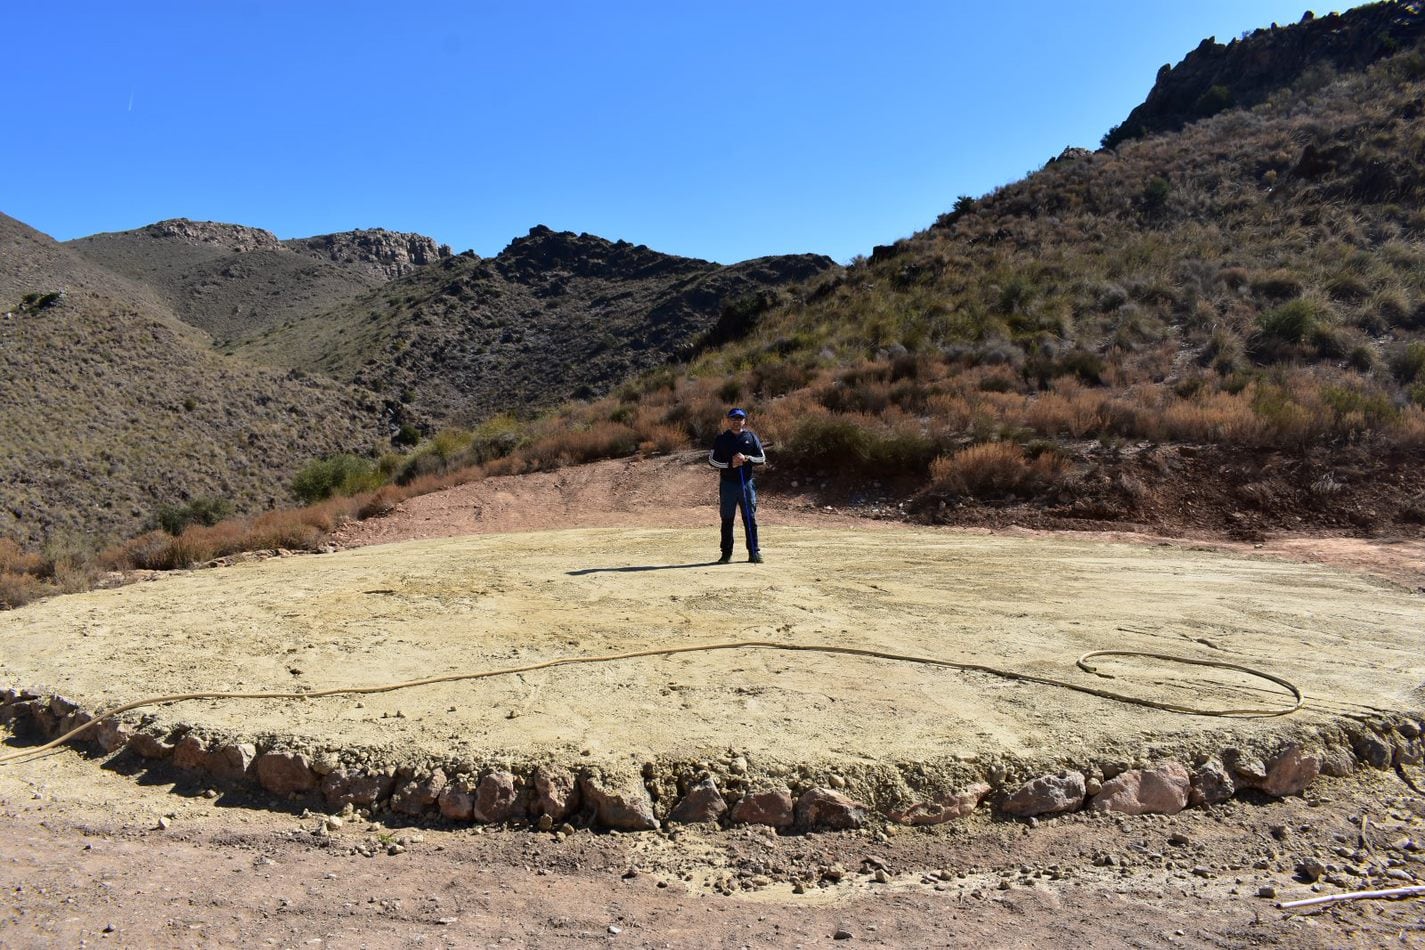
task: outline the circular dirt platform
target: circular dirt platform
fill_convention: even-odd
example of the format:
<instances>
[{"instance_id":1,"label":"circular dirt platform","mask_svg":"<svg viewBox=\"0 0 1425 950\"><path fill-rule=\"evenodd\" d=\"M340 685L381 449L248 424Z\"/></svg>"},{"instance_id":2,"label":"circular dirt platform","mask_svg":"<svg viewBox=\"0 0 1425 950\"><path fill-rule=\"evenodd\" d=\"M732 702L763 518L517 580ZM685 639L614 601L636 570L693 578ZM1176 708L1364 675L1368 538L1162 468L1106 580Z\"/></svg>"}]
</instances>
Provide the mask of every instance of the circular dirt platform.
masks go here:
<instances>
[{"instance_id":1,"label":"circular dirt platform","mask_svg":"<svg viewBox=\"0 0 1425 950\"><path fill-rule=\"evenodd\" d=\"M196 700L125 714L123 725L94 730L107 749L130 741L137 752L230 778L246 775L274 792L325 795L326 802L469 817L464 788L476 818L577 811L606 824L642 827L684 805L699 782L714 814L742 802L744 820L855 825L863 809L922 824L971 810L983 799L1003 805L1030 780L1081 776L1088 788L1062 792L1081 805L1106 782L1165 761L1191 771L1198 801L1219 772L1230 786L1292 789L1281 769L1353 767L1358 758L1416 756L1425 664L1425 601L1400 586L1320 567L1161 547L967 535L927 529L860 531L776 529L765 564L714 565L716 530L575 530L421 541L251 562L51 600L0 616L0 672L14 720L27 710L47 729L147 696L204 691L315 691L534 664L542 661L745 640L857 648L1001 669L1065 683L1059 686L903 660L761 648L693 652L563 667L365 695L293 700ZM1075 668L1076 657L1093 650L1140 651L1249 666L1297 684L1306 702L1293 714L1224 717L1165 711L1067 688L1072 685L1201 710L1290 710L1295 697L1270 681L1231 671L1124 656L1092 661L1103 677Z\"/></svg>"}]
</instances>

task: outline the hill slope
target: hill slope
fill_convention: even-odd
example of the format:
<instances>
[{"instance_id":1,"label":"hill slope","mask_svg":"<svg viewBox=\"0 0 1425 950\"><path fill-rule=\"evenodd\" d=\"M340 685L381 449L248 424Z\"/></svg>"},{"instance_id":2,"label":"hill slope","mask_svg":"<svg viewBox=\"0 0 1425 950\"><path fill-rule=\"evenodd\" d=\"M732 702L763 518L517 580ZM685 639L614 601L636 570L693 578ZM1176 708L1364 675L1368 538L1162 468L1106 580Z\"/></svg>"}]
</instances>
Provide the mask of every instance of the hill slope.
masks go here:
<instances>
[{"instance_id":1,"label":"hill slope","mask_svg":"<svg viewBox=\"0 0 1425 950\"><path fill-rule=\"evenodd\" d=\"M354 381L406 407L418 418L467 424L495 413L540 407L601 394L632 374L687 356L731 304L837 269L831 259L813 255L769 257L726 266L658 253L644 246L536 227L493 259L454 256L372 290L353 303L285 323L245 341L234 350L256 362L317 368L335 378Z\"/></svg>"},{"instance_id":2,"label":"hill slope","mask_svg":"<svg viewBox=\"0 0 1425 950\"><path fill-rule=\"evenodd\" d=\"M33 545L85 537L98 541L134 533L149 523L158 505L204 496L227 498L240 509L255 510L287 501L286 486L295 470L314 456L373 445L383 434L376 405L328 383L242 364L213 352L206 335L178 320L150 291L111 273L14 219L0 215L0 449L0 483L6 487L0 510L0 535ZM25 295L47 295L62 288L66 293L44 306L20 307Z\"/></svg>"},{"instance_id":3,"label":"hill slope","mask_svg":"<svg viewBox=\"0 0 1425 950\"><path fill-rule=\"evenodd\" d=\"M131 231L99 234L66 242L69 248L98 265L151 288L181 319L208 332L218 341L230 340L333 306L397 276L450 253L427 237L378 230L353 232L282 241L266 230L239 225L171 219Z\"/></svg>"}]
</instances>

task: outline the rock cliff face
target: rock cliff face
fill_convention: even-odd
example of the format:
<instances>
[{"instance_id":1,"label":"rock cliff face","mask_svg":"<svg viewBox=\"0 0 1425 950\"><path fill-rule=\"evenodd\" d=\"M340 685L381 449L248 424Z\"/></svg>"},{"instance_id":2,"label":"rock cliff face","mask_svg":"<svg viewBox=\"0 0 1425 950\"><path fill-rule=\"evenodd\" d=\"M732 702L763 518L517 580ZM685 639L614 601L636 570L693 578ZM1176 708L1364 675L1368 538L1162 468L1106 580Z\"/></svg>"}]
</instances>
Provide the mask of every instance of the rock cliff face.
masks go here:
<instances>
[{"instance_id":1,"label":"rock cliff face","mask_svg":"<svg viewBox=\"0 0 1425 950\"><path fill-rule=\"evenodd\" d=\"M390 231L378 228L342 232L284 241L285 247L300 253L341 264L356 266L379 278L391 279L407 275L418 267L437 262L451 256L451 249L424 235Z\"/></svg>"},{"instance_id":2,"label":"rock cliff face","mask_svg":"<svg viewBox=\"0 0 1425 950\"><path fill-rule=\"evenodd\" d=\"M1318 18L1307 13L1299 23L1288 27L1270 26L1223 45L1208 37L1176 66L1163 66L1146 100L1103 138L1106 149L1153 133L1177 131L1192 122L1232 107L1249 107L1265 101L1272 91L1296 82L1311 70L1329 67L1341 71L1355 71L1425 39L1425 3L1414 0L1406 3L1384 2Z\"/></svg>"}]
</instances>

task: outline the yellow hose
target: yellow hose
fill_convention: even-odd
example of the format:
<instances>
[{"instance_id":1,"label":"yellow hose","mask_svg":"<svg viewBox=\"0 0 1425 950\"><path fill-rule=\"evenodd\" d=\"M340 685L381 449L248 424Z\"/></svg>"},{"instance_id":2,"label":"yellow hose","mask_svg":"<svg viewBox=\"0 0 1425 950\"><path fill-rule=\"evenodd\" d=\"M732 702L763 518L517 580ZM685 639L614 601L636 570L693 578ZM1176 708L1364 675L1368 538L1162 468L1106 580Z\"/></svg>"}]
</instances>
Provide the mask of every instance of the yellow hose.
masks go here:
<instances>
[{"instance_id":1,"label":"yellow hose","mask_svg":"<svg viewBox=\"0 0 1425 950\"><path fill-rule=\"evenodd\" d=\"M368 695L433 684L517 674L563 666L612 662L645 657L740 649L762 649L847 655L928 665L985 673L1007 679L1063 688L1114 701L1189 715L1229 717L1272 717L1293 714L1305 701L1300 689L1288 681L1274 675L1235 664L1145 652L1112 650L1087 652L1076 661L1077 667L1095 675L1111 678L1086 663L1091 658L1101 656L1138 656L1197 666L1226 669L1265 679L1290 691L1296 702L1288 709L1249 709L1203 710L1172 703L1133 697L1074 683L982 665L854 647L749 640L650 649L591 657L564 657L522 666L444 675L371 686L345 686L305 692L193 692L151 697L127 703L105 712L42 745L0 756L0 766L49 751L105 720L137 708L190 700L239 699L311 699L337 695Z\"/></svg>"}]
</instances>

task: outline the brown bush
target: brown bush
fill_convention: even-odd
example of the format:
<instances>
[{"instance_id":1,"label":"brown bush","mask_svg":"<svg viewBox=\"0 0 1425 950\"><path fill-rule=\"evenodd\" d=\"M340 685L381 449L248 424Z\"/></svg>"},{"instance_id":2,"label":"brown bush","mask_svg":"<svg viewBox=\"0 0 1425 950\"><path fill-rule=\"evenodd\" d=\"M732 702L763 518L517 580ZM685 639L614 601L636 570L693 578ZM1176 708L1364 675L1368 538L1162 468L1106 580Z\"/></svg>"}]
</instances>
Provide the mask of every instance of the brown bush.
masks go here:
<instances>
[{"instance_id":1,"label":"brown bush","mask_svg":"<svg viewBox=\"0 0 1425 950\"><path fill-rule=\"evenodd\" d=\"M947 457L941 456L930 465L931 486L936 491L987 498L1033 494L1058 480L1064 471L1064 464L1054 453L1045 453L1032 460L1027 458L1021 446L1005 442L976 443Z\"/></svg>"},{"instance_id":2,"label":"brown bush","mask_svg":"<svg viewBox=\"0 0 1425 950\"><path fill-rule=\"evenodd\" d=\"M25 572L14 572L7 570L0 570L0 608L17 608L47 593L46 588L35 575Z\"/></svg>"},{"instance_id":3,"label":"brown bush","mask_svg":"<svg viewBox=\"0 0 1425 950\"><path fill-rule=\"evenodd\" d=\"M0 538L0 573L24 574L38 576L48 572L49 565L45 558L38 554L26 552L13 540Z\"/></svg>"}]
</instances>

